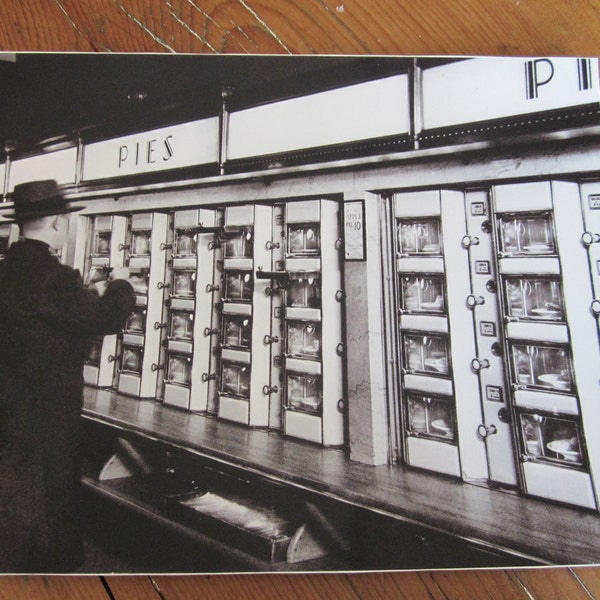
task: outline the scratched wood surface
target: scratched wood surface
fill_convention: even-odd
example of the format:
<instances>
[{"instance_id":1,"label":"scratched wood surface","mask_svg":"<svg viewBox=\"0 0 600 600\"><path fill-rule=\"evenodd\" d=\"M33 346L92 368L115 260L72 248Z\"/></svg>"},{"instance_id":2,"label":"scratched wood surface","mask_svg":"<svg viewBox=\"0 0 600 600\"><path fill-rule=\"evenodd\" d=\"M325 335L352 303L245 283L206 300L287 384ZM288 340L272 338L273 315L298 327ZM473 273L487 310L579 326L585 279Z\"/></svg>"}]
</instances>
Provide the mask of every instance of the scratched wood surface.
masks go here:
<instances>
[{"instance_id":1,"label":"scratched wood surface","mask_svg":"<svg viewBox=\"0 0 600 600\"><path fill-rule=\"evenodd\" d=\"M48 0L1 0L0 5L0 51L173 52L226 53L429 54L550 55L598 56L600 34L600 2L596 0L482 0L398 2L385 0ZM600 568L580 568L361 574L125 577L4 577L0 579L0 600L27 599L181 600L199 598L223 600L253 598L343 599L431 598L435 599L500 598L507 599L600 598Z\"/></svg>"}]
</instances>

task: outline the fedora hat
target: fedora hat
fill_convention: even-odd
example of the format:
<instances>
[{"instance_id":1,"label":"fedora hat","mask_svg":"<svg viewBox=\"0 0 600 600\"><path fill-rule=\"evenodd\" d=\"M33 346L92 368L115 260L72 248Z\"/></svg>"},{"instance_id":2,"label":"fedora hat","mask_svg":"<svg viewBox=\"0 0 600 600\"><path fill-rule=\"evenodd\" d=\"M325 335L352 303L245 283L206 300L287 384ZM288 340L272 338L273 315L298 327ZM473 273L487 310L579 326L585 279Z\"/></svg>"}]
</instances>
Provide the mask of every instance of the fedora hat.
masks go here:
<instances>
[{"instance_id":1,"label":"fedora hat","mask_svg":"<svg viewBox=\"0 0 600 600\"><path fill-rule=\"evenodd\" d=\"M13 213L6 214L5 216L18 222L40 218L46 216L64 214L78 211L83 209L83 206L72 207L66 200L56 181L52 179L47 180L33 181L16 185L12 194L13 208Z\"/></svg>"}]
</instances>

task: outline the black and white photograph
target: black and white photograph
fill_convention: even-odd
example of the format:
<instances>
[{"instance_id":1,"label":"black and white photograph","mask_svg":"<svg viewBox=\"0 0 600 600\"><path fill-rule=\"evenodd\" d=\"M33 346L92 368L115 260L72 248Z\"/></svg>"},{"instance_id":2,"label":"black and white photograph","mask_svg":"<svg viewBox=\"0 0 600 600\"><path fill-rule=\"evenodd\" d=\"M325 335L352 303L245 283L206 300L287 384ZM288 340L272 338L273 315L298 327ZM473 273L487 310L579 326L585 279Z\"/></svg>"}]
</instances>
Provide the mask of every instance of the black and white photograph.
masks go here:
<instances>
[{"instance_id":1,"label":"black and white photograph","mask_svg":"<svg viewBox=\"0 0 600 600\"><path fill-rule=\"evenodd\" d=\"M37 53L2 53L0 57L0 191L0 573L26 574L339 572L600 565L600 86L597 57L282 56Z\"/></svg>"}]
</instances>

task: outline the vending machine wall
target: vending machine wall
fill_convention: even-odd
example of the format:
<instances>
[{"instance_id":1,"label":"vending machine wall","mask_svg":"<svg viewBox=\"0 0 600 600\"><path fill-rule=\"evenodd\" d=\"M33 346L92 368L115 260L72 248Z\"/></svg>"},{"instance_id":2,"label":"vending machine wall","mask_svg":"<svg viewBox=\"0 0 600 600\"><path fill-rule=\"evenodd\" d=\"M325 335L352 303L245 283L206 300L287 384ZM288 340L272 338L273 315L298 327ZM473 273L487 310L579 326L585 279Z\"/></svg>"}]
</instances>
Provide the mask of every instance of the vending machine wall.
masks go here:
<instances>
[{"instance_id":1,"label":"vending machine wall","mask_svg":"<svg viewBox=\"0 0 600 600\"><path fill-rule=\"evenodd\" d=\"M344 443L344 417L345 407L343 383L342 301L338 203L330 200L312 200L299 203L288 203L285 207L284 231L285 245L285 270L288 277L283 295L283 399L283 422L285 434L329 445L340 445Z\"/></svg>"},{"instance_id":2,"label":"vending machine wall","mask_svg":"<svg viewBox=\"0 0 600 600\"><path fill-rule=\"evenodd\" d=\"M397 345L400 362L400 424L404 446L404 454L407 464L472 480L487 479L488 471L484 447L476 429L483 422L478 379L470 364L477 355L472 316L466 300L470 290L468 252L464 245L466 233L465 199L463 193L447 191L394 194L393 201L397 303Z\"/></svg>"},{"instance_id":3,"label":"vending machine wall","mask_svg":"<svg viewBox=\"0 0 600 600\"><path fill-rule=\"evenodd\" d=\"M593 319L594 303L585 244L591 247L595 238L584 230L578 184L565 182L540 182L494 186L491 190L439 191L394 194L392 198L396 247L395 264L398 314L397 345L400 366L399 423L405 461L410 465L459 476L466 480L479 479L522 489L524 493L596 509L597 505L594 488L599 451L589 439L592 423L598 419L597 395L599 364L598 338Z\"/></svg>"},{"instance_id":4,"label":"vending machine wall","mask_svg":"<svg viewBox=\"0 0 600 600\"><path fill-rule=\"evenodd\" d=\"M86 244L81 246L76 254L74 264L78 266L83 274L85 286L92 286L96 283L108 278L111 268L115 266L122 266L124 258L124 245L127 227L126 218L122 216L97 216L92 218L78 217L78 228L82 229L82 239L88 240ZM117 355L117 335L110 335L103 338L99 337L90 339L87 356L85 360L83 373L85 383L96 386L107 387L112 386L114 373L114 362ZM130 319L131 325L143 329L144 313L137 311Z\"/></svg>"},{"instance_id":5,"label":"vending machine wall","mask_svg":"<svg viewBox=\"0 0 600 600\"><path fill-rule=\"evenodd\" d=\"M208 408L216 411L219 417L248 425L265 427L269 425L269 395L263 392L269 379L270 349L267 338L270 332L270 297L266 294L267 282L254 279L254 270L271 268L271 255L266 245L271 237L272 207L260 205L228 206L220 212L209 249L214 253L214 271L213 282L206 282L205 291L212 299L213 307L204 311L202 318L206 323L203 330L205 337L214 337L217 341L215 351L202 377L205 383L213 381L217 384L209 388ZM199 230L206 233L212 232L209 226Z\"/></svg>"},{"instance_id":6,"label":"vending machine wall","mask_svg":"<svg viewBox=\"0 0 600 600\"><path fill-rule=\"evenodd\" d=\"M120 246L125 252L124 264L130 269L130 280L136 294L136 308L130 317L120 338L120 347L117 361L116 386L119 392L144 398L156 398L158 379L161 333L162 327L154 327L157 322L160 326L162 315L162 295L155 290L163 290L164 284L168 220L168 215L160 213L131 214L127 219L126 243Z\"/></svg>"},{"instance_id":7,"label":"vending machine wall","mask_svg":"<svg viewBox=\"0 0 600 600\"><path fill-rule=\"evenodd\" d=\"M498 239L498 268L501 286L500 301L504 323L507 378L510 384L513 409L514 433L523 489L526 493L591 508L597 507L593 483L598 456L590 435L599 413L597 405L599 368L598 341L590 308L593 298L586 248L581 242L584 230L578 184L565 182L540 182L497 186L493 188L494 230Z\"/></svg>"},{"instance_id":8,"label":"vending machine wall","mask_svg":"<svg viewBox=\"0 0 600 600\"><path fill-rule=\"evenodd\" d=\"M213 310L212 303L206 301L207 286L211 286L213 279L212 255L208 247L213 235L200 232L201 228L213 227L215 218L215 211L200 209L176 211L170 218L169 241L164 246L167 258L167 265L164 281L157 284L164 294L163 319L154 324L155 329L164 331L164 338L161 344L161 356L158 368L164 375L158 381L157 397L162 399L165 404L189 410L206 411L208 406L208 381L202 377L209 365L212 348L210 333L202 324L203 318Z\"/></svg>"}]
</instances>

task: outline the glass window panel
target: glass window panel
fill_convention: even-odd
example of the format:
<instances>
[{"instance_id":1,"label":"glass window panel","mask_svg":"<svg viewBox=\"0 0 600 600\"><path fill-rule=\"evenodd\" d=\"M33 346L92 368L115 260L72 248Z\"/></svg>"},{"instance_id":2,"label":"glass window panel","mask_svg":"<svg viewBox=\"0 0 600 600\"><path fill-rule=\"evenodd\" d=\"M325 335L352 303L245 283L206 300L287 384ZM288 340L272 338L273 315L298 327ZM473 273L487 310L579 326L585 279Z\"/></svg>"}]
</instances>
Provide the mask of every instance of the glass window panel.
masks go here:
<instances>
[{"instance_id":1,"label":"glass window panel","mask_svg":"<svg viewBox=\"0 0 600 600\"><path fill-rule=\"evenodd\" d=\"M397 224L398 246L398 251L402 254L433 255L439 255L441 252L441 240L439 219L426 219L428 220L410 221L399 220Z\"/></svg>"},{"instance_id":2,"label":"glass window panel","mask_svg":"<svg viewBox=\"0 0 600 600\"><path fill-rule=\"evenodd\" d=\"M227 300L248 302L252 300L253 285L252 273L241 271L227 271L225 274L225 297Z\"/></svg>"},{"instance_id":3,"label":"glass window panel","mask_svg":"<svg viewBox=\"0 0 600 600\"><path fill-rule=\"evenodd\" d=\"M515 317L557 321L563 319L563 313L561 287L559 280L549 279L525 278L509 278L505 282L508 310L508 314Z\"/></svg>"},{"instance_id":4,"label":"glass window panel","mask_svg":"<svg viewBox=\"0 0 600 600\"><path fill-rule=\"evenodd\" d=\"M499 221L501 248L504 252L515 254L533 255L538 254L552 254L555 250L554 238L550 214L540 214L542 215L508 216L501 217Z\"/></svg>"},{"instance_id":5,"label":"glass window panel","mask_svg":"<svg viewBox=\"0 0 600 600\"><path fill-rule=\"evenodd\" d=\"M225 232L225 258L252 258L253 254L253 240L252 231L248 230L241 230L243 231L229 232Z\"/></svg>"},{"instance_id":6,"label":"glass window panel","mask_svg":"<svg viewBox=\"0 0 600 600\"><path fill-rule=\"evenodd\" d=\"M131 269L129 281L133 287L136 294L147 295L148 291L149 269Z\"/></svg>"},{"instance_id":7,"label":"glass window panel","mask_svg":"<svg viewBox=\"0 0 600 600\"><path fill-rule=\"evenodd\" d=\"M223 361L221 365L221 392L226 394L245 399L249 399L250 383L250 366L231 363Z\"/></svg>"},{"instance_id":8,"label":"glass window panel","mask_svg":"<svg viewBox=\"0 0 600 600\"><path fill-rule=\"evenodd\" d=\"M85 362L92 365L99 366L100 365L102 346L102 339L90 339L87 354Z\"/></svg>"},{"instance_id":9,"label":"glass window panel","mask_svg":"<svg viewBox=\"0 0 600 600\"><path fill-rule=\"evenodd\" d=\"M571 371L570 356L566 348L550 346L524 345L514 344L512 348L513 366L516 380L518 384L543 388L556 391L572 391L573 385Z\"/></svg>"},{"instance_id":10,"label":"glass window panel","mask_svg":"<svg viewBox=\"0 0 600 600\"><path fill-rule=\"evenodd\" d=\"M576 466L583 465L582 449L578 424L574 421L562 418L550 417L536 414L522 413L520 417L521 433L525 453L530 457L546 459Z\"/></svg>"},{"instance_id":11,"label":"glass window panel","mask_svg":"<svg viewBox=\"0 0 600 600\"><path fill-rule=\"evenodd\" d=\"M191 384L191 368L192 362L190 357L170 354L168 358L167 371L167 375L166 380L171 383L188 386Z\"/></svg>"},{"instance_id":12,"label":"glass window panel","mask_svg":"<svg viewBox=\"0 0 600 600\"><path fill-rule=\"evenodd\" d=\"M135 309L129 316L126 323L125 330L129 332L136 333L143 333L145 328L146 311L139 309Z\"/></svg>"},{"instance_id":13,"label":"glass window panel","mask_svg":"<svg viewBox=\"0 0 600 600\"><path fill-rule=\"evenodd\" d=\"M287 351L289 355L305 358L320 358L321 350L321 327L320 323L292 322L288 322L286 326L287 328Z\"/></svg>"},{"instance_id":14,"label":"glass window panel","mask_svg":"<svg viewBox=\"0 0 600 600\"><path fill-rule=\"evenodd\" d=\"M141 348L125 346L123 347L122 364L122 371L138 374L141 374L142 362L142 356L143 352Z\"/></svg>"},{"instance_id":15,"label":"glass window panel","mask_svg":"<svg viewBox=\"0 0 600 600\"><path fill-rule=\"evenodd\" d=\"M104 231L102 232L95 232L92 253L98 256L108 256L110 252L111 231Z\"/></svg>"},{"instance_id":16,"label":"glass window panel","mask_svg":"<svg viewBox=\"0 0 600 600\"><path fill-rule=\"evenodd\" d=\"M320 232L318 226L314 224L308 225L292 225L288 226L288 253L292 255L318 255L320 251Z\"/></svg>"},{"instance_id":17,"label":"glass window panel","mask_svg":"<svg viewBox=\"0 0 600 600\"><path fill-rule=\"evenodd\" d=\"M409 394L407 403L408 409L408 429L411 434L418 436L427 436L452 441L456 440L456 431L453 405L449 400L413 394Z\"/></svg>"},{"instance_id":18,"label":"glass window panel","mask_svg":"<svg viewBox=\"0 0 600 600\"><path fill-rule=\"evenodd\" d=\"M195 294L195 283L196 275L194 271L188 270L174 270L172 278L172 295L178 297L193 297Z\"/></svg>"},{"instance_id":19,"label":"glass window panel","mask_svg":"<svg viewBox=\"0 0 600 600\"><path fill-rule=\"evenodd\" d=\"M223 315L222 338L222 342L225 346L247 348L251 348L251 320L248 316L228 315Z\"/></svg>"},{"instance_id":20,"label":"glass window panel","mask_svg":"<svg viewBox=\"0 0 600 600\"><path fill-rule=\"evenodd\" d=\"M287 406L290 408L314 414L320 414L322 406L322 391L321 378L317 376L301 375L288 373L286 379Z\"/></svg>"},{"instance_id":21,"label":"glass window panel","mask_svg":"<svg viewBox=\"0 0 600 600\"><path fill-rule=\"evenodd\" d=\"M317 273L310 273L301 275L291 274L289 283L286 289L286 302L287 306L292 307L320 308L320 279Z\"/></svg>"},{"instance_id":22,"label":"glass window panel","mask_svg":"<svg viewBox=\"0 0 600 600\"><path fill-rule=\"evenodd\" d=\"M170 337L183 340L192 340L193 338L194 315L190 312L185 312L171 311L170 328Z\"/></svg>"},{"instance_id":23,"label":"glass window panel","mask_svg":"<svg viewBox=\"0 0 600 600\"><path fill-rule=\"evenodd\" d=\"M197 246L197 235L193 230L175 229L174 249L173 254L177 256L182 256L195 255Z\"/></svg>"},{"instance_id":24,"label":"glass window panel","mask_svg":"<svg viewBox=\"0 0 600 600\"><path fill-rule=\"evenodd\" d=\"M432 374L448 375L449 371L448 346L445 338L438 336L411 334L406 334L404 339L405 363L409 371Z\"/></svg>"},{"instance_id":25,"label":"glass window panel","mask_svg":"<svg viewBox=\"0 0 600 600\"><path fill-rule=\"evenodd\" d=\"M403 310L407 312L438 313L444 313L445 307L443 288L443 281L441 277L411 275L401 276L401 305Z\"/></svg>"},{"instance_id":26,"label":"glass window panel","mask_svg":"<svg viewBox=\"0 0 600 600\"><path fill-rule=\"evenodd\" d=\"M145 255L149 255L150 249L151 231L132 231L131 238L131 254L136 256Z\"/></svg>"}]
</instances>

